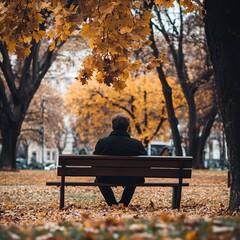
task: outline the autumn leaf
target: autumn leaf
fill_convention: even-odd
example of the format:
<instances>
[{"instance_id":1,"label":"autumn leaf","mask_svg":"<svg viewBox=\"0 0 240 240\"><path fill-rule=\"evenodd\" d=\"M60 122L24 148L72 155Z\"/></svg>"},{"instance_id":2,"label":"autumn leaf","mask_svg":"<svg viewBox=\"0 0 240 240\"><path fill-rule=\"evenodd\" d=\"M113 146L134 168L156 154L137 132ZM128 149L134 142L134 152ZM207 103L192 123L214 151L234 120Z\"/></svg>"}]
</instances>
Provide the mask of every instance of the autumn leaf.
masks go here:
<instances>
[{"instance_id":1,"label":"autumn leaf","mask_svg":"<svg viewBox=\"0 0 240 240\"><path fill-rule=\"evenodd\" d=\"M52 51L54 50L56 45L55 41L52 41L52 42L49 47L49 50Z\"/></svg>"},{"instance_id":2,"label":"autumn leaf","mask_svg":"<svg viewBox=\"0 0 240 240\"><path fill-rule=\"evenodd\" d=\"M135 1L134 6L139 9L141 7L141 3L140 2L136 2Z\"/></svg>"}]
</instances>

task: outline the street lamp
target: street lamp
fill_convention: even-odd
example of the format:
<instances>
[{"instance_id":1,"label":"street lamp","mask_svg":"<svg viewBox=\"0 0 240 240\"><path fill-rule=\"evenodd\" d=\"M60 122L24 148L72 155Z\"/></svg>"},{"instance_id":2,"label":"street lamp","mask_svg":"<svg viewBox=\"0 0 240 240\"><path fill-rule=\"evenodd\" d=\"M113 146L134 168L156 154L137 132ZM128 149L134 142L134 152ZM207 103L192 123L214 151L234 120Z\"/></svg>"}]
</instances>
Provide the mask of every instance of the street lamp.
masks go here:
<instances>
[{"instance_id":1,"label":"street lamp","mask_svg":"<svg viewBox=\"0 0 240 240\"><path fill-rule=\"evenodd\" d=\"M44 131L44 104L45 100L43 99L41 102L41 112L42 124L41 128L42 142L42 166L44 166L44 144L45 140Z\"/></svg>"}]
</instances>

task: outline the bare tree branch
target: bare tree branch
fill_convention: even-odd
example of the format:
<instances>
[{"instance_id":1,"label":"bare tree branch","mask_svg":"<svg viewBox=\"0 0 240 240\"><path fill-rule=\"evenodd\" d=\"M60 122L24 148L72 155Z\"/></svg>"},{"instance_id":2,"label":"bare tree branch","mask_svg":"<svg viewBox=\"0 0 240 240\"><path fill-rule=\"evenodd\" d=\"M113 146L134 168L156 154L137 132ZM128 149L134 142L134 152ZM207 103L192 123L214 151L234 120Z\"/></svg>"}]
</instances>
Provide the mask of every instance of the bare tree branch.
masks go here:
<instances>
[{"instance_id":1,"label":"bare tree branch","mask_svg":"<svg viewBox=\"0 0 240 240\"><path fill-rule=\"evenodd\" d=\"M4 86L3 80L0 76L0 107L1 111L7 113L7 115L11 118L13 117L12 114L11 110L9 106L8 100L6 94Z\"/></svg>"},{"instance_id":2,"label":"bare tree branch","mask_svg":"<svg viewBox=\"0 0 240 240\"><path fill-rule=\"evenodd\" d=\"M15 76L14 75L11 67L11 63L9 57L6 47L6 46L1 40L0 42L0 50L2 54L3 60L4 61L0 62L0 67L3 73L7 83L10 91L13 94L11 95L15 95L17 91L16 87L14 83Z\"/></svg>"}]
</instances>

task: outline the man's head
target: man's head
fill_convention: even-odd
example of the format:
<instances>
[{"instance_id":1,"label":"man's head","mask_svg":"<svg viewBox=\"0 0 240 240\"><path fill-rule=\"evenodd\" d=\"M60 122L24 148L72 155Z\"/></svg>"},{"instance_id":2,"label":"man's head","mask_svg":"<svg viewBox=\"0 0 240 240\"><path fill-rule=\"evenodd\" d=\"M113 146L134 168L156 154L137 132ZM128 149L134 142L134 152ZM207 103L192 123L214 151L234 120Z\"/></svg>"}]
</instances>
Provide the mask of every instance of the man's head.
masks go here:
<instances>
[{"instance_id":1,"label":"man's head","mask_svg":"<svg viewBox=\"0 0 240 240\"><path fill-rule=\"evenodd\" d=\"M112 127L114 131L126 132L128 129L130 124L130 120L127 116L122 113L118 113L112 116Z\"/></svg>"}]
</instances>

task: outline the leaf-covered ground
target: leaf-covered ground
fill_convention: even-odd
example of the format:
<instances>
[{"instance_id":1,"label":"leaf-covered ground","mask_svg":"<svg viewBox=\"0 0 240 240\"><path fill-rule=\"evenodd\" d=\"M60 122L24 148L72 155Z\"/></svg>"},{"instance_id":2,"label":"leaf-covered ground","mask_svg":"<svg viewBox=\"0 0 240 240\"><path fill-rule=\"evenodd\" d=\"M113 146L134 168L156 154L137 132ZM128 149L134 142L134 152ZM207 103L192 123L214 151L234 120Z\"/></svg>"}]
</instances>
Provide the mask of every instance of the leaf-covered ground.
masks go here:
<instances>
[{"instance_id":1,"label":"leaf-covered ground","mask_svg":"<svg viewBox=\"0 0 240 240\"><path fill-rule=\"evenodd\" d=\"M184 186L180 210L171 210L171 188L146 187L137 189L129 207L108 207L96 187L66 187L65 210L59 210L59 189L55 187L44 186L46 181L57 180L56 171L33 171L23 170L18 172L1 172L0 179L0 223L1 227L0 234L0 239L39 239L119 239L123 240L128 239L178 239L221 239L230 239L235 235L240 233L238 213L230 214L226 212L228 204L229 192L227 185L227 171L194 170L189 188ZM119 187L114 190L119 199L123 188Z\"/></svg>"}]
</instances>

